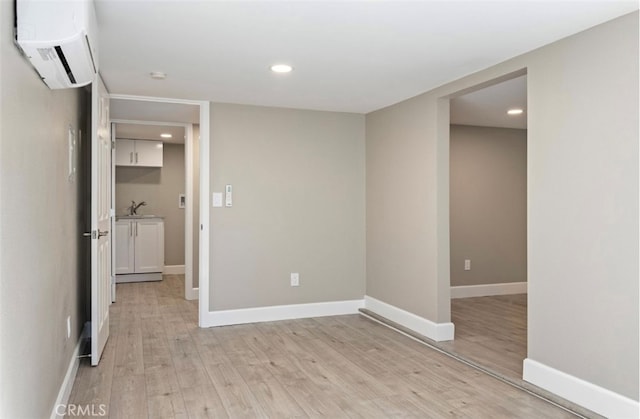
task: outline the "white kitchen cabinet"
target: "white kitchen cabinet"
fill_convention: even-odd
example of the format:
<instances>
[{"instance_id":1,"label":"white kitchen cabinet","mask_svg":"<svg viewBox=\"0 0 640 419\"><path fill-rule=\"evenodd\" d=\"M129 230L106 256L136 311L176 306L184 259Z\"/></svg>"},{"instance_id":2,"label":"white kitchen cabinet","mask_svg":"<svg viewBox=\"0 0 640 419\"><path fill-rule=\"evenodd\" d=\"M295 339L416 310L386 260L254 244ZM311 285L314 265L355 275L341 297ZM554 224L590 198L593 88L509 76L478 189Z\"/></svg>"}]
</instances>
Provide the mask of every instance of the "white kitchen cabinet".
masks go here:
<instances>
[{"instance_id":1,"label":"white kitchen cabinet","mask_svg":"<svg viewBox=\"0 0 640 419\"><path fill-rule=\"evenodd\" d=\"M133 226L130 220L117 220L115 228L115 275L134 273L134 253Z\"/></svg>"},{"instance_id":2,"label":"white kitchen cabinet","mask_svg":"<svg viewBox=\"0 0 640 419\"><path fill-rule=\"evenodd\" d=\"M126 140L116 139L115 158L115 162L116 166L128 166L135 165L134 161L135 153L134 140Z\"/></svg>"},{"instance_id":3,"label":"white kitchen cabinet","mask_svg":"<svg viewBox=\"0 0 640 419\"><path fill-rule=\"evenodd\" d=\"M162 219L144 219L135 221L134 250L134 265L136 273L162 272L164 267L164 232Z\"/></svg>"},{"instance_id":4,"label":"white kitchen cabinet","mask_svg":"<svg viewBox=\"0 0 640 419\"><path fill-rule=\"evenodd\" d=\"M116 223L116 240L115 247L116 269L116 282L126 282L156 280L160 280L164 266L164 224L161 218L132 218L120 218Z\"/></svg>"},{"instance_id":5,"label":"white kitchen cabinet","mask_svg":"<svg viewBox=\"0 0 640 419\"><path fill-rule=\"evenodd\" d=\"M116 139L116 166L158 167L163 167L163 145L162 141L143 140Z\"/></svg>"},{"instance_id":6,"label":"white kitchen cabinet","mask_svg":"<svg viewBox=\"0 0 640 419\"><path fill-rule=\"evenodd\" d=\"M136 140L135 143L136 162L138 166L151 167L163 167L163 143L160 141L156 141Z\"/></svg>"}]
</instances>

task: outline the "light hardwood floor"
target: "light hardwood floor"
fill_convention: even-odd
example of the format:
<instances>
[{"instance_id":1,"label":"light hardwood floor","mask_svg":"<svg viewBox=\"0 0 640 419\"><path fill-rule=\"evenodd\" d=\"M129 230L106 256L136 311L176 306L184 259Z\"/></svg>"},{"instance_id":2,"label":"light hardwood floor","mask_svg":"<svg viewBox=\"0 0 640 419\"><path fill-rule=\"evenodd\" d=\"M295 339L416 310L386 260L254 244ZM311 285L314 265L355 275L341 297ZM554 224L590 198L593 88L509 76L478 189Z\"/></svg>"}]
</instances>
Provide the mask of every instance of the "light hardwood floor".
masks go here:
<instances>
[{"instance_id":1,"label":"light hardwood floor","mask_svg":"<svg viewBox=\"0 0 640 419\"><path fill-rule=\"evenodd\" d=\"M181 276L166 276L163 282L117 284L118 301L111 309L111 335L99 367L91 367L87 360L82 360L69 402L78 405L104 404L110 418L238 418L269 417L273 418L308 417L346 418L351 417L377 418L400 417L427 418L455 417L474 418L553 418L574 417L567 412L529 394L508 385L360 315L329 317L203 329L197 328L197 303L181 299L183 285Z\"/></svg>"},{"instance_id":2,"label":"light hardwood floor","mask_svg":"<svg viewBox=\"0 0 640 419\"><path fill-rule=\"evenodd\" d=\"M455 341L441 342L438 346L476 362L500 374L516 379L522 379L522 363L527 355L527 295L523 294L455 299L451 299L451 313L452 321L455 325Z\"/></svg>"}]
</instances>

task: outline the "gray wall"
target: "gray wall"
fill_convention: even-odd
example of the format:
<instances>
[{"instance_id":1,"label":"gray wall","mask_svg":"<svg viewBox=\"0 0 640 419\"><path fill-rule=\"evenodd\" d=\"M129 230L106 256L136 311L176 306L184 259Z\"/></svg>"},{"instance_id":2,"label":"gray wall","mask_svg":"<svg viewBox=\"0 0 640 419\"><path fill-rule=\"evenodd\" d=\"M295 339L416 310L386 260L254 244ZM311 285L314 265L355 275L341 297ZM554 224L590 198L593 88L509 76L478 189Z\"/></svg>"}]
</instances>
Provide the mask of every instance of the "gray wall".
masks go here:
<instances>
[{"instance_id":1,"label":"gray wall","mask_svg":"<svg viewBox=\"0 0 640 419\"><path fill-rule=\"evenodd\" d=\"M185 149L184 144L170 144L164 143L163 168L128 167L120 166L116 167L116 201L115 208L118 215L126 213L126 208L130 206L132 200L139 202L144 201L148 204L138 210L138 214L151 214L164 216L165 242L165 265L184 265L185 215L185 210L178 207L178 198L180 193L185 193Z\"/></svg>"},{"instance_id":2,"label":"gray wall","mask_svg":"<svg viewBox=\"0 0 640 419\"><path fill-rule=\"evenodd\" d=\"M423 96L366 115L366 235L367 245L366 264L367 280L366 289L367 295L435 322L448 322L449 301L438 300L438 251L449 251L449 246L438 248L437 209L437 149L428 136L435 137L436 129L432 121L437 109L436 103ZM448 275L445 283L449 287ZM439 303L446 305L439 309Z\"/></svg>"},{"instance_id":3,"label":"gray wall","mask_svg":"<svg viewBox=\"0 0 640 419\"><path fill-rule=\"evenodd\" d=\"M638 111L638 16L636 12L531 52L393 106L366 115L367 220L367 294L436 322L449 322L449 135L448 97L461 94L511 73L522 74L525 68L528 80L528 284L529 295L528 358L631 398L638 401ZM389 191L395 191L393 200L389 199Z\"/></svg>"},{"instance_id":4,"label":"gray wall","mask_svg":"<svg viewBox=\"0 0 640 419\"><path fill-rule=\"evenodd\" d=\"M527 227L526 220L527 209L526 204L527 187L526 176L527 130L456 125L451 125L450 130L450 232L451 286L520 282L526 282ZM471 270L464 271L464 259L471 259Z\"/></svg>"},{"instance_id":5,"label":"gray wall","mask_svg":"<svg viewBox=\"0 0 640 419\"><path fill-rule=\"evenodd\" d=\"M638 378L639 283L638 260L638 140L639 136L638 79L638 12L532 54L529 77L529 153L530 157L529 196L529 311L534 314L529 323L529 357L543 363L637 400L639 395Z\"/></svg>"},{"instance_id":6,"label":"gray wall","mask_svg":"<svg viewBox=\"0 0 640 419\"><path fill-rule=\"evenodd\" d=\"M232 208L211 208L211 243L210 310L219 310L287 304L359 299L363 298L365 286L364 116L355 114L309 111L235 105L213 104L211 111L211 186L213 192L223 192L225 184L232 184L234 189L234 203ZM300 272L300 287L290 287L290 272Z\"/></svg>"},{"instance_id":7,"label":"gray wall","mask_svg":"<svg viewBox=\"0 0 640 419\"><path fill-rule=\"evenodd\" d=\"M86 318L84 295L89 278L81 273L80 248L88 243L81 238L82 216L80 212L81 181L89 174L80 171L73 182L68 181L67 133L70 124L76 131L82 126L82 138L87 139L89 134L85 129L85 118L89 115L86 91L82 89L52 91L42 83L36 73L20 55L13 43L13 2L1 1L0 6L0 206L0 383L0 418L49 418ZM71 338L66 337L66 316L71 316Z\"/></svg>"}]
</instances>

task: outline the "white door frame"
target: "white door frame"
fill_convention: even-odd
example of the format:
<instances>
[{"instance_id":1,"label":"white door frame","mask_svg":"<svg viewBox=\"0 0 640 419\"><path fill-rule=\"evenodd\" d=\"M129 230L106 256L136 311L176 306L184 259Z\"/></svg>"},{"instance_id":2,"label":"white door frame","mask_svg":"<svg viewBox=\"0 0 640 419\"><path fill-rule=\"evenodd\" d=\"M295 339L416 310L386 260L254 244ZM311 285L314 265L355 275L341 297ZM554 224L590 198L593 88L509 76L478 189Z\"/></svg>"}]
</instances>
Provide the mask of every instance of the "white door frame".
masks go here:
<instances>
[{"instance_id":1,"label":"white door frame","mask_svg":"<svg viewBox=\"0 0 640 419\"><path fill-rule=\"evenodd\" d=\"M200 189L199 264L198 288L193 287L193 275L192 262L189 274L189 280L187 283L187 269L185 273L185 298L190 299L199 298L199 324L202 325L202 320L209 311L209 201L209 171L210 105L209 101L188 100L143 96L112 94L110 99L123 100L128 100L193 105L197 105L200 109L200 141L199 145L200 171ZM189 246L191 253L191 260L193 260L192 238L193 226L193 196L191 192L193 188L192 178L190 183L187 179L185 198L186 198L185 249ZM192 172L193 162L192 150L193 144L193 129L192 124L187 124L187 139L185 143L185 157L190 156L190 160L186 160L186 169ZM156 126L160 123L152 123ZM165 125L177 125L165 123ZM190 266L186 262L185 267Z\"/></svg>"},{"instance_id":2,"label":"white door frame","mask_svg":"<svg viewBox=\"0 0 640 419\"><path fill-rule=\"evenodd\" d=\"M150 121L131 120L125 119L111 119L112 124L124 124L183 127L185 131L185 236L185 246L184 250L185 264L185 299L192 300L198 298L198 288L193 286L193 186L193 124L189 123ZM115 161L113 164L115 172ZM115 189L115 180L114 182L114 191Z\"/></svg>"},{"instance_id":3,"label":"white door frame","mask_svg":"<svg viewBox=\"0 0 640 419\"><path fill-rule=\"evenodd\" d=\"M115 278L116 280L115 253L115 223L116 219L115 208L115 138L115 127L113 123L109 122L110 126L111 140L112 145L111 148L111 232L110 236L111 244L111 253L112 251L111 260L111 302L116 303L116 285Z\"/></svg>"},{"instance_id":4,"label":"white door frame","mask_svg":"<svg viewBox=\"0 0 640 419\"><path fill-rule=\"evenodd\" d=\"M514 71L507 72L495 77L489 77L483 81L453 92L445 94L437 99L437 117L436 121L437 135L437 193L438 198L437 219L438 230L437 234L438 256L437 264L438 276L438 286L437 291L438 313L442 322L451 321L450 237L450 146L450 100L460 96L522 76L527 74L527 68L523 67ZM527 155L527 212L529 203L529 187L530 177L528 171L530 165L528 153ZM528 214L527 216L527 247L529 244ZM531 276L527 270L527 282ZM527 98L529 93L527 88Z\"/></svg>"}]
</instances>

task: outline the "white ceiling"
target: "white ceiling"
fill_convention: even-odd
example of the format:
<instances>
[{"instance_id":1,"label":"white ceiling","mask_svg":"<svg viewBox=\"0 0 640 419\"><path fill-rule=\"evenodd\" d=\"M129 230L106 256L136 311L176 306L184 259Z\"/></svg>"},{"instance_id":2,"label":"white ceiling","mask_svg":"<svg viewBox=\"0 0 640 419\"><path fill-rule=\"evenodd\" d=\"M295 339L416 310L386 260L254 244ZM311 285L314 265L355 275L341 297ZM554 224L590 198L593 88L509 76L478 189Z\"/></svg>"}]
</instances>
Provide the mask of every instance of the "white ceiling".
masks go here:
<instances>
[{"instance_id":1,"label":"white ceiling","mask_svg":"<svg viewBox=\"0 0 640 419\"><path fill-rule=\"evenodd\" d=\"M110 119L119 119L143 121L186 123L199 123L199 106L193 105L143 101L139 100L119 99L110 99Z\"/></svg>"},{"instance_id":2,"label":"white ceiling","mask_svg":"<svg viewBox=\"0 0 640 419\"><path fill-rule=\"evenodd\" d=\"M525 75L455 98L450 101L450 120L452 124L510 128L527 129L527 87ZM509 116L506 111L513 108L519 108L525 111L520 115Z\"/></svg>"},{"instance_id":3,"label":"white ceiling","mask_svg":"<svg viewBox=\"0 0 640 419\"><path fill-rule=\"evenodd\" d=\"M116 138L123 139L157 140L173 144L185 144L185 130L183 126L171 126L155 125L118 123L116 126ZM163 133L171 134L173 138L167 139L159 136Z\"/></svg>"},{"instance_id":4,"label":"white ceiling","mask_svg":"<svg viewBox=\"0 0 640 419\"><path fill-rule=\"evenodd\" d=\"M208 1L96 0L96 6L100 30L100 70L109 89L113 93L323 110L365 113L387 106L600 23L638 9L637 1L588 0L564 1L276 1ZM279 62L291 64L295 69L288 76L269 72L269 66ZM150 71L162 71L168 74L166 81L153 80L149 76Z\"/></svg>"},{"instance_id":5,"label":"white ceiling","mask_svg":"<svg viewBox=\"0 0 640 419\"><path fill-rule=\"evenodd\" d=\"M116 128L116 138L160 140L169 143L185 143L185 131L183 126L169 125L163 124L172 124L199 123L199 106L192 105L123 99L110 99L110 119L118 121L131 121L165 123L160 125L117 123ZM172 139L164 139L160 137L161 133L172 133Z\"/></svg>"}]
</instances>

